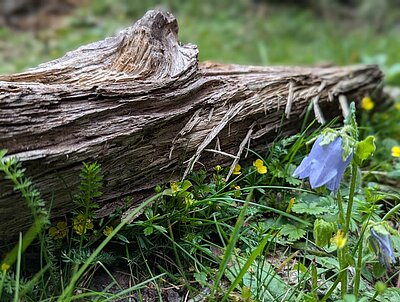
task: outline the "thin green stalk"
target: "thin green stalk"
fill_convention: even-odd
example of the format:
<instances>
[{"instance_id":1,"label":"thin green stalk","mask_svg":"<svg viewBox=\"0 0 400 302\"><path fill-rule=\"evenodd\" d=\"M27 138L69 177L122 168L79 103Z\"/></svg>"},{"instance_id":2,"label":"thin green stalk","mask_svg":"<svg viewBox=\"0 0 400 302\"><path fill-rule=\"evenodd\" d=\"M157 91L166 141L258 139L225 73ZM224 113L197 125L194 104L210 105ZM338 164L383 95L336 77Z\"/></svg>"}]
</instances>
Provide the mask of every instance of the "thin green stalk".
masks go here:
<instances>
[{"instance_id":1,"label":"thin green stalk","mask_svg":"<svg viewBox=\"0 0 400 302\"><path fill-rule=\"evenodd\" d=\"M384 221L388 220L388 219L398 211L400 210L400 203L398 204L392 208L389 212L386 213L382 219Z\"/></svg>"},{"instance_id":2,"label":"thin green stalk","mask_svg":"<svg viewBox=\"0 0 400 302\"><path fill-rule=\"evenodd\" d=\"M347 253L347 246L346 246L342 249L338 249L337 252L340 271L344 272L340 276L341 280L341 290L342 298L347 292L347 260L345 256ZM344 210L342 200L340 193L339 191L337 194L337 198L339 213L338 221L339 223L339 228L344 228L342 227L346 224L344 216Z\"/></svg>"},{"instance_id":3,"label":"thin green stalk","mask_svg":"<svg viewBox=\"0 0 400 302\"><path fill-rule=\"evenodd\" d=\"M216 279L214 280L214 284L211 295L213 297L216 293L218 289L219 285L229 261L230 260L234 250L234 248L239 237L240 232L240 228L241 228L244 222L245 215L247 212L248 207L253 194L253 190L251 189L248 194L242 209L237 220L231 236L225 251L224 256L219 267L218 273Z\"/></svg>"},{"instance_id":4,"label":"thin green stalk","mask_svg":"<svg viewBox=\"0 0 400 302\"><path fill-rule=\"evenodd\" d=\"M344 231L344 236L346 236L349 230L351 217L353 204L354 199L356 182L357 174L357 165L355 161L353 160L351 165L352 169L351 181L349 197L347 208L346 219L346 223Z\"/></svg>"},{"instance_id":5,"label":"thin green stalk","mask_svg":"<svg viewBox=\"0 0 400 302\"><path fill-rule=\"evenodd\" d=\"M118 225L112 232L110 235L105 238L91 255L88 259L72 277L68 285L65 289L60 296L57 301L61 302L62 301L69 301L69 298L76 284L76 283L89 266L108 243L120 230L124 226L138 213L143 209L160 197L163 193L159 193L154 196L148 199L126 216Z\"/></svg>"},{"instance_id":6,"label":"thin green stalk","mask_svg":"<svg viewBox=\"0 0 400 302\"><path fill-rule=\"evenodd\" d=\"M341 270L337 278L331 286L327 292L321 300L321 302L325 302L331 295L337 286L338 284L341 280L342 274L345 272Z\"/></svg>"},{"instance_id":7,"label":"thin green stalk","mask_svg":"<svg viewBox=\"0 0 400 302\"><path fill-rule=\"evenodd\" d=\"M343 228L344 224L345 226L344 210L341 195L339 191L338 191L337 195L338 211L338 222L340 227L338 228Z\"/></svg>"},{"instance_id":8,"label":"thin green stalk","mask_svg":"<svg viewBox=\"0 0 400 302\"><path fill-rule=\"evenodd\" d=\"M359 291L360 285L361 276L362 262L363 252L362 243L360 242L358 246L358 255L357 264L355 270L354 289L353 293L357 300L358 298Z\"/></svg>"},{"instance_id":9,"label":"thin green stalk","mask_svg":"<svg viewBox=\"0 0 400 302\"><path fill-rule=\"evenodd\" d=\"M317 272L316 263L315 256L311 264L312 266L312 294L313 298L315 301L319 301L317 291L318 285L317 283L318 279Z\"/></svg>"},{"instance_id":10,"label":"thin green stalk","mask_svg":"<svg viewBox=\"0 0 400 302\"><path fill-rule=\"evenodd\" d=\"M20 231L19 236L18 253L16 270L16 274L15 279L16 279L14 297L14 302L18 302L19 300L20 281L21 263L22 246L23 244L22 234Z\"/></svg>"},{"instance_id":11,"label":"thin green stalk","mask_svg":"<svg viewBox=\"0 0 400 302\"><path fill-rule=\"evenodd\" d=\"M347 267L347 261L346 257L347 253L347 245L340 250L338 249L339 264L340 266L340 271L342 272L341 277L341 281L340 279L341 285L341 297L344 298L344 297L347 293L347 282L348 278Z\"/></svg>"},{"instance_id":12,"label":"thin green stalk","mask_svg":"<svg viewBox=\"0 0 400 302\"><path fill-rule=\"evenodd\" d=\"M167 221L168 223L168 228L171 239L173 249L176 260L179 267L179 269L182 275L186 279L186 277L184 273L184 268L181 262L179 254L177 250L177 244L175 240L173 232L171 223L169 217ZM186 281L188 280L184 280Z\"/></svg>"},{"instance_id":13,"label":"thin green stalk","mask_svg":"<svg viewBox=\"0 0 400 302\"><path fill-rule=\"evenodd\" d=\"M257 247L249 256L246 262L243 266L241 270L228 290L224 295L222 299L222 302L226 301L229 297L229 295L243 279L243 278L248 271L251 266L258 256L261 255L264 250L266 245L271 238L272 236L273 228L271 227L270 231L266 235ZM280 221L281 217L279 217L275 224L276 224Z\"/></svg>"}]
</instances>

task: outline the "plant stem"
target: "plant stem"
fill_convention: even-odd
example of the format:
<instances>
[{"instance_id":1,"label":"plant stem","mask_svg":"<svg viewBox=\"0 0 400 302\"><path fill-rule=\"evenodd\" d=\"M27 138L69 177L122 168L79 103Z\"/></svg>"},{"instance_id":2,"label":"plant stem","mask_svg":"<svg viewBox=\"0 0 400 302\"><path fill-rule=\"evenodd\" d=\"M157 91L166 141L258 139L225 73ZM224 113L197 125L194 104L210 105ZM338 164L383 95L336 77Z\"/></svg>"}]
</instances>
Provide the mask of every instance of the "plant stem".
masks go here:
<instances>
[{"instance_id":1,"label":"plant stem","mask_svg":"<svg viewBox=\"0 0 400 302\"><path fill-rule=\"evenodd\" d=\"M337 277L340 278L341 286L341 292L342 298L347 292L347 260L345 256L347 253L347 245L341 249L337 250L338 259L340 271L343 272ZM344 214L344 210L341 196L339 191L337 194L337 198L339 213L338 221L339 225L339 228L343 228L347 222L345 221Z\"/></svg>"},{"instance_id":2,"label":"plant stem","mask_svg":"<svg viewBox=\"0 0 400 302\"><path fill-rule=\"evenodd\" d=\"M63 291L59 297L57 301L60 302L71 301L70 296L77 282L87 269L91 265L95 259L108 243L120 230L123 227L138 213L160 197L163 193L159 193L151 197L145 201L131 212L124 218L120 222L111 233L110 235L105 238L90 256L85 262L79 269L76 273L74 273L67 287Z\"/></svg>"},{"instance_id":3,"label":"plant stem","mask_svg":"<svg viewBox=\"0 0 400 302\"><path fill-rule=\"evenodd\" d=\"M235 226L231 235L227 246L226 246L224 255L219 267L218 273L214 281L214 285L211 293L211 297L215 297L216 293L217 293L219 288L220 282L225 272L225 270L228 265L228 263L232 256L234 251L234 248L239 238L241 228L244 222L248 207L253 195L253 189L251 189L248 194L245 201L235 225Z\"/></svg>"},{"instance_id":4,"label":"plant stem","mask_svg":"<svg viewBox=\"0 0 400 302\"><path fill-rule=\"evenodd\" d=\"M343 227L345 224L344 216L344 212L342 200L340 193L339 191L337 194L338 211L339 210L338 216L338 220L339 228L343 228Z\"/></svg>"},{"instance_id":5,"label":"plant stem","mask_svg":"<svg viewBox=\"0 0 400 302\"><path fill-rule=\"evenodd\" d=\"M388 218L389 218L397 212L400 208L400 203L398 204L391 209L388 213L386 213L382 219L384 221L388 220Z\"/></svg>"},{"instance_id":6,"label":"plant stem","mask_svg":"<svg viewBox=\"0 0 400 302\"><path fill-rule=\"evenodd\" d=\"M311 263L312 267L312 295L314 300L317 301L318 301L318 295L317 290L318 286L317 282L318 280L316 264L315 256Z\"/></svg>"},{"instance_id":7,"label":"plant stem","mask_svg":"<svg viewBox=\"0 0 400 302\"><path fill-rule=\"evenodd\" d=\"M345 271L341 271L338 276L337 278L329 289L328 291L321 300L321 302L325 302L330 297L332 293L335 289L338 284L341 280L342 279L342 275L344 272Z\"/></svg>"},{"instance_id":8,"label":"plant stem","mask_svg":"<svg viewBox=\"0 0 400 302\"><path fill-rule=\"evenodd\" d=\"M353 292L356 299L358 299L359 290L360 286L361 273L362 265L362 259L363 255L362 244L362 236L358 244L358 255L357 264L355 269L354 290Z\"/></svg>"},{"instance_id":9,"label":"plant stem","mask_svg":"<svg viewBox=\"0 0 400 302\"><path fill-rule=\"evenodd\" d=\"M353 159L351 167L352 171L349 198L347 208L346 218L346 222L344 232L344 236L346 236L349 230L350 223L352 210L355 192L356 181L357 175L357 165L355 161Z\"/></svg>"},{"instance_id":10,"label":"plant stem","mask_svg":"<svg viewBox=\"0 0 400 302\"><path fill-rule=\"evenodd\" d=\"M338 252L339 263L340 267L341 275L340 281L341 283L341 297L344 298L344 297L347 293L347 261L346 256L348 251L347 244L346 246L339 250L338 248Z\"/></svg>"}]
</instances>

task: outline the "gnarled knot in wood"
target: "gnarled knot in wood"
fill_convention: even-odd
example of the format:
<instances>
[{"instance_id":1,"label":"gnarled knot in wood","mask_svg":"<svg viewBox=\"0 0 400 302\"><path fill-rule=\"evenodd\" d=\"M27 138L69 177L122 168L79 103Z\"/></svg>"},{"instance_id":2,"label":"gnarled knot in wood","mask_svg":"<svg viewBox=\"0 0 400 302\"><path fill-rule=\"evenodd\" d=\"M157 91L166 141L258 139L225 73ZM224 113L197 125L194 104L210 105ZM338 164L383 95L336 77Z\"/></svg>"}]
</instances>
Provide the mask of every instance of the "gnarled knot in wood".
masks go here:
<instances>
[{"instance_id":1,"label":"gnarled knot in wood","mask_svg":"<svg viewBox=\"0 0 400 302\"><path fill-rule=\"evenodd\" d=\"M19 158L47 201L52 201L52 215L57 216L70 212L74 205L71 199L80 184L78 177L82 162L97 161L102 164L105 182L104 193L99 202L108 208L124 196L132 195L136 204L151 193L154 185L181 178L198 164L209 169L216 164L234 165L243 155L247 147L262 153L278 135L285 136L299 131L309 107L321 123L346 113L349 100L359 101L363 96L375 93L379 103L379 88L382 81L382 72L375 66L321 67L267 67L228 65L207 62L197 64L197 46L180 44L177 37L178 29L176 20L169 12L149 11L142 19L113 37L81 47L60 58L19 74L0 76L0 148L7 148L10 154ZM0 238L11 237L30 225L32 216L8 181L0 178Z\"/></svg>"},{"instance_id":2,"label":"gnarled knot in wood","mask_svg":"<svg viewBox=\"0 0 400 302\"><path fill-rule=\"evenodd\" d=\"M119 83L135 81L140 82L164 82L177 77L184 73L194 73L197 69L197 48L191 44L183 45L178 42L178 27L176 19L169 12L149 11L144 17L132 26L107 39L84 46L68 53L60 59L39 65L38 67L17 75L1 76L0 80L14 82L31 82L47 84L75 84L89 86L104 83Z\"/></svg>"}]
</instances>

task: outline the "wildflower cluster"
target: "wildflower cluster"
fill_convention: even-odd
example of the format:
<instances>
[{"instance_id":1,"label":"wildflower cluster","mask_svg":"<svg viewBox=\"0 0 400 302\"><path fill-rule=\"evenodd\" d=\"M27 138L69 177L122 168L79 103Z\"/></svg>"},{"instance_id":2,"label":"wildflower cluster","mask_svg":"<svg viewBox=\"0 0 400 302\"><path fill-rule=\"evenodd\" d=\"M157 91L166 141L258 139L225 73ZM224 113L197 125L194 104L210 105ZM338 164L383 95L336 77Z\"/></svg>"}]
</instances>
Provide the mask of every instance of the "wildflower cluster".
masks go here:
<instances>
[{"instance_id":1,"label":"wildflower cluster","mask_svg":"<svg viewBox=\"0 0 400 302\"><path fill-rule=\"evenodd\" d=\"M73 220L73 228L78 235L85 235L88 230L92 230L94 225L93 224L92 220L83 214L81 213L77 215L76 215Z\"/></svg>"},{"instance_id":2,"label":"wildflower cluster","mask_svg":"<svg viewBox=\"0 0 400 302\"><path fill-rule=\"evenodd\" d=\"M257 159L257 160L253 162L253 165L256 169L257 173L262 174L266 174L267 172L267 168L264 164L263 160L259 159Z\"/></svg>"},{"instance_id":3,"label":"wildflower cluster","mask_svg":"<svg viewBox=\"0 0 400 302\"><path fill-rule=\"evenodd\" d=\"M53 226L49 228L48 232L50 236L51 237L56 240L60 240L67 236L69 231L68 228L67 223L64 221L58 221L55 226Z\"/></svg>"}]
</instances>

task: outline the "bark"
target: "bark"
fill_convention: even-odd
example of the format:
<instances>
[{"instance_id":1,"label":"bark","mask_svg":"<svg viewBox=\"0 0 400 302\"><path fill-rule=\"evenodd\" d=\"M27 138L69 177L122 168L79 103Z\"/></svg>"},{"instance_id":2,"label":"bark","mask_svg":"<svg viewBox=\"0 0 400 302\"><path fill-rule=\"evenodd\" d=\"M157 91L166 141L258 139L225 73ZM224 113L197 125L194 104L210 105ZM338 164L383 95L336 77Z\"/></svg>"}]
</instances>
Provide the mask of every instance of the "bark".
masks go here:
<instances>
[{"instance_id":1,"label":"bark","mask_svg":"<svg viewBox=\"0 0 400 302\"><path fill-rule=\"evenodd\" d=\"M105 183L104 194L99 201L102 205L112 204L127 195L133 196L134 203L140 202L156 184L183 177L194 167L212 168L214 164L232 164L240 158L245 147L263 151L279 135L283 136L298 132L309 107L321 123L343 114L347 109L347 100L359 101L363 96L377 92L382 81L382 72L375 66L319 67L264 67L198 63L197 58L198 51L195 45L178 43L178 23L170 13L150 10L140 21L112 37L81 47L59 59L44 64L20 74L0 76L0 148L8 149L8 154L19 158L47 201L52 203L51 215L58 216L70 212L73 207L72 197L79 183L79 173L82 162L98 161L103 167ZM18 193L12 191L9 181L0 178L0 238L14 235L31 224L31 216Z\"/></svg>"}]
</instances>

